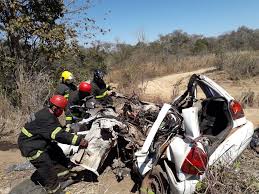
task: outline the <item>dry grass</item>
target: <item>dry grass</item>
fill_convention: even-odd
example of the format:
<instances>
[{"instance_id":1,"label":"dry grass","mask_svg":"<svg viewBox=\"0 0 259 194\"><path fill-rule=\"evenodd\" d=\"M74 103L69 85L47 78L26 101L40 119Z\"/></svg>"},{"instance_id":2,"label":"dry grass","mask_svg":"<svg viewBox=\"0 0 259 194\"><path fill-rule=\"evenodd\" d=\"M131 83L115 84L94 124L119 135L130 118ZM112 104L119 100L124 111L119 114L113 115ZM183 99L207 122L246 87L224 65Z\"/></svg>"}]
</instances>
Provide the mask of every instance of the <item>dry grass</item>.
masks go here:
<instances>
[{"instance_id":1,"label":"dry grass","mask_svg":"<svg viewBox=\"0 0 259 194\"><path fill-rule=\"evenodd\" d=\"M229 79L236 80L238 80L252 77L259 74L259 54L258 52L246 51L247 52L241 51L243 52L235 52L218 55L217 55L216 59L216 63L215 66L216 66L220 69L225 70L229 75Z\"/></svg>"},{"instance_id":2,"label":"dry grass","mask_svg":"<svg viewBox=\"0 0 259 194\"><path fill-rule=\"evenodd\" d=\"M232 166L228 167L213 168L208 170L206 176L205 180L199 183L196 188L196 193L213 194L223 193L228 194L250 194L259 192L259 172L258 170L259 160L256 160L256 156L254 152L250 150L245 150L241 156Z\"/></svg>"},{"instance_id":3,"label":"dry grass","mask_svg":"<svg viewBox=\"0 0 259 194\"><path fill-rule=\"evenodd\" d=\"M243 108L250 107L254 107L256 103L255 100L256 100L255 97L255 92L254 92L250 90L242 92L240 97L239 98L239 102L242 104Z\"/></svg>"},{"instance_id":4,"label":"dry grass","mask_svg":"<svg viewBox=\"0 0 259 194\"><path fill-rule=\"evenodd\" d=\"M252 91L249 87L248 90L242 92L240 96L237 98L240 103L242 104L243 108L258 108L259 106L259 95L257 91Z\"/></svg>"},{"instance_id":5,"label":"dry grass","mask_svg":"<svg viewBox=\"0 0 259 194\"><path fill-rule=\"evenodd\" d=\"M161 62L162 61L155 61L149 62L134 60L129 61L127 64L119 69L112 70L108 76L108 82L118 83L118 90L123 90L127 93L131 93L133 92L140 94L145 90L145 85L146 81L152 78L179 72L186 72L199 69L201 68L213 66L215 63L215 55L211 54L211 55L198 56L194 56L178 57L172 56L165 61ZM135 90L140 83L144 86L141 89Z\"/></svg>"},{"instance_id":6,"label":"dry grass","mask_svg":"<svg viewBox=\"0 0 259 194\"><path fill-rule=\"evenodd\" d=\"M21 128L27 120L28 116L32 113L38 110L43 107L44 102L48 99L52 91L53 91L52 82L48 75L41 73L29 75L20 70L18 73L18 79L16 80L18 88L16 92L20 99L20 105L15 107L11 103L10 101L4 93L0 93L0 98L1 102L0 107L0 134L1 134L0 138L5 138L10 136L11 143L17 140L11 137L16 137L19 133Z\"/></svg>"},{"instance_id":7,"label":"dry grass","mask_svg":"<svg viewBox=\"0 0 259 194\"><path fill-rule=\"evenodd\" d=\"M39 72L41 73L34 73L30 75L26 74L23 70L18 71L19 76L17 80L16 80L18 88L17 91L20 97L21 103L20 108L24 114L29 114L38 110L42 107L45 101L47 101L51 94L54 90L53 86L53 82L49 75L45 73Z\"/></svg>"},{"instance_id":8,"label":"dry grass","mask_svg":"<svg viewBox=\"0 0 259 194\"><path fill-rule=\"evenodd\" d=\"M173 55L169 57L165 60L152 58L148 59L141 57L138 59L136 58L127 60L124 65L116 68L116 69L111 68L111 71L108 76L108 82L118 83L118 89L132 92L136 86L152 78L166 75L174 73L187 72L203 68L210 67L218 67L218 69L226 71L228 75L228 79L235 80L250 78L254 76L259 74L259 52L251 51L243 51L241 52L232 52L217 54L218 55L211 54L196 56L191 56L177 57Z\"/></svg>"},{"instance_id":9,"label":"dry grass","mask_svg":"<svg viewBox=\"0 0 259 194\"><path fill-rule=\"evenodd\" d=\"M0 102L1 100L0 107L0 139L6 136L12 136L16 134L18 134L17 133L23 124L25 118L21 111L18 109L13 107L10 102L5 95L1 94L0 95Z\"/></svg>"},{"instance_id":10,"label":"dry grass","mask_svg":"<svg viewBox=\"0 0 259 194\"><path fill-rule=\"evenodd\" d=\"M184 79L183 77L182 79L180 79L173 85L171 94L171 98L172 100L179 96L180 94L180 86L182 83Z\"/></svg>"}]
</instances>

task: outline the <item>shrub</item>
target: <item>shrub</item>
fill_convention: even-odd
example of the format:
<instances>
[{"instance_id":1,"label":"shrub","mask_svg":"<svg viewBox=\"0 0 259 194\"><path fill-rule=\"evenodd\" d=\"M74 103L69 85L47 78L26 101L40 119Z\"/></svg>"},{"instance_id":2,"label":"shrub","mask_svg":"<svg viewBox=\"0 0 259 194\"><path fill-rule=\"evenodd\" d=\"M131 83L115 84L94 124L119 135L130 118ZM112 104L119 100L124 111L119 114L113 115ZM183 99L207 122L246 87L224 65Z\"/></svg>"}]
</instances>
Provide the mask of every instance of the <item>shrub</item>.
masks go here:
<instances>
[{"instance_id":1,"label":"shrub","mask_svg":"<svg viewBox=\"0 0 259 194\"><path fill-rule=\"evenodd\" d=\"M233 80L245 79L246 78L252 77L259 74L259 58L256 53L257 52L236 52L232 53L224 54L217 55L216 62L216 66L217 66L221 69L225 70L229 75L229 78Z\"/></svg>"},{"instance_id":2,"label":"shrub","mask_svg":"<svg viewBox=\"0 0 259 194\"><path fill-rule=\"evenodd\" d=\"M0 102L1 100L0 107L0 139L12 135L17 135L21 128L24 123L25 118L26 116L18 109L12 106L9 99L2 93L0 93ZM16 141L17 140L12 138L12 140Z\"/></svg>"},{"instance_id":3,"label":"shrub","mask_svg":"<svg viewBox=\"0 0 259 194\"><path fill-rule=\"evenodd\" d=\"M26 121L28 117L31 113L36 111L43 107L44 103L50 96L53 92L52 79L50 79L49 75L41 73L33 74L29 75L25 73L21 68L18 73L18 79L16 80L17 84L17 88L14 94L18 95L19 103L15 106L11 103L11 99L8 97L4 91L0 91L0 102L1 100L0 109L0 137L7 137L11 135L16 137L19 134L20 130ZM16 138L12 138L11 141L16 141Z\"/></svg>"},{"instance_id":4,"label":"shrub","mask_svg":"<svg viewBox=\"0 0 259 194\"><path fill-rule=\"evenodd\" d=\"M259 180L254 171L257 167L258 163L257 159L252 151L246 150L241 156L232 166L216 167L208 169L206 173L206 177L203 181L199 182L196 186L196 193L210 194L227 193L244 194L243 193L249 194L254 193L258 193L259 189Z\"/></svg>"}]
</instances>

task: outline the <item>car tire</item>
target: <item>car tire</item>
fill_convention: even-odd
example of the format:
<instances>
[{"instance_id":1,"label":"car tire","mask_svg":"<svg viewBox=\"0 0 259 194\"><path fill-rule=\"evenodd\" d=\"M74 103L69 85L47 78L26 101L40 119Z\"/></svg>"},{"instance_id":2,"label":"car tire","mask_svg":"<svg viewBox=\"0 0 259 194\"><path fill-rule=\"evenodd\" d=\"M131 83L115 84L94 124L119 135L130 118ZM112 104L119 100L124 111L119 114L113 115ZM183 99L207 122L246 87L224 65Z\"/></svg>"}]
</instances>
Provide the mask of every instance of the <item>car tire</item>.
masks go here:
<instances>
[{"instance_id":1,"label":"car tire","mask_svg":"<svg viewBox=\"0 0 259 194\"><path fill-rule=\"evenodd\" d=\"M166 173L163 171L160 165L157 165L146 175L142 181L141 186L139 192L139 194L165 194L169 193L169 184L168 182Z\"/></svg>"}]
</instances>

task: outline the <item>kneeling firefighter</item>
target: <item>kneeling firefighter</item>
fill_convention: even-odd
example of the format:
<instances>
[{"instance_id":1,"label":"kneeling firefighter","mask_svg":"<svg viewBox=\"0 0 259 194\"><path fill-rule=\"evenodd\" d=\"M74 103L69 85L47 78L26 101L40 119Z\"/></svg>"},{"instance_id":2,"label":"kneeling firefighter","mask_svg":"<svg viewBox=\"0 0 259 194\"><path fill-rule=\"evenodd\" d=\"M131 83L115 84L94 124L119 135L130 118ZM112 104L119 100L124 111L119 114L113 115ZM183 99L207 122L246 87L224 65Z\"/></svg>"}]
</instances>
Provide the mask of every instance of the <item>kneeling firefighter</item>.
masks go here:
<instances>
[{"instance_id":1,"label":"kneeling firefighter","mask_svg":"<svg viewBox=\"0 0 259 194\"><path fill-rule=\"evenodd\" d=\"M70 174L69 169L70 161L66 157L61 149L57 144L58 142L71 145L80 146L83 148L87 148L89 142L82 136L74 135L68 132L69 128L66 129L61 127L58 118L63 112L64 109L67 105L67 101L64 96L59 95L55 95L50 98L48 107L42 109L31 116L30 121L28 121L22 129L18 139L18 143L21 154L25 157L32 163L36 170L31 177L32 181L45 187L48 193L64 193L61 188L60 183L64 181L68 178Z\"/></svg>"}]
</instances>

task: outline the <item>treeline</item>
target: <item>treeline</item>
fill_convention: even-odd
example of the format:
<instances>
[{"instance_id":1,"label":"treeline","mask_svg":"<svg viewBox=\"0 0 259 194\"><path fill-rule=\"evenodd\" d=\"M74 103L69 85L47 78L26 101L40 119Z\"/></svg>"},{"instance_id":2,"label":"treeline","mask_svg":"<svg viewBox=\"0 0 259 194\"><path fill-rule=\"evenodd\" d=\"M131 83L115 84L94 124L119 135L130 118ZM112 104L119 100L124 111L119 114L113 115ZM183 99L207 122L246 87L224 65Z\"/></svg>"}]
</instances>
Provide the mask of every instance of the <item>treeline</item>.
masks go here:
<instances>
[{"instance_id":1,"label":"treeline","mask_svg":"<svg viewBox=\"0 0 259 194\"><path fill-rule=\"evenodd\" d=\"M145 41L145 37L142 37L136 45L130 45L122 42L112 43L99 43L94 45L90 48L85 48L81 47L75 61L67 60L64 61L65 64L72 64L71 67L75 72L79 70L85 76L89 74L93 68L100 67L111 73L111 81L118 82L120 83L122 88L134 84L138 83L146 79L180 71L186 71L213 65L221 69L226 65L226 60L229 67L230 60L236 60L235 57L227 56L226 53L248 51L257 51L259 48L259 30L242 26L235 30L215 37L205 37L201 35L191 35L180 30L175 31L166 35L160 35L157 41L149 42ZM243 63L238 66L243 69L240 73L241 74L247 71L249 75L253 69L247 63ZM246 60L250 56L243 56L242 61ZM256 55L254 52L253 57Z\"/></svg>"},{"instance_id":2,"label":"treeline","mask_svg":"<svg viewBox=\"0 0 259 194\"><path fill-rule=\"evenodd\" d=\"M159 61L159 64L164 63L168 63L168 59L170 56L179 57L192 56L210 54L217 54L234 51L254 51L259 50L259 29L253 29L243 26L236 30L214 37L205 37L201 35L191 35L180 30L175 31L166 35L160 35L158 40L151 42L140 41L135 45L131 45L123 43L108 44L110 43L99 44L89 49L81 49L81 56L85 56L88 61L86 63L92 64L96 63L96 59L106 65L119 67L134 59L138 58L139 65L140 64L147 61L150 62L154 62ZM95 56L91 56L92 53Z\"/></svg>"},{"instance_id":3,"label":"treeline","mask_svg":"<svg viewBox=\"0 0 259 194\"><path fill-rule=\"evenodd\" d=\"M63 0L39 1L26 0L22 1L16 0L11 1L7 0L2 0L0 3L0 70L3 74L0 77L0 91L8 96L14 105L20 106L25 103L22 98L27 95L24 92L30 93L30 88L35 88L38 97L35 101L42 102L58 82L59 78L60 72L67 69L73 72L78 79L77 81L89 79L91 76L91 71L96 68L101 68L109 73L111 81L120 82L122 87L126 87L130 85L137 84L145 79L169 73L193 69L211 65L214 58L210 55L216 55L223 59L222 55L227 52L234 51L254 51L259 49L259 30L250 29L243 26L234 31L215 37L206 37L199 35L191 35L180 30L175 31L166 35L159 36L158 40L151 42L145 41L145 35L140 35L137 45L130 45L122 42L110 43L104 43L96 42L89 47L85 48L78 41L78 30L81 34L81 38L88 38L93 41L96 33L105 33L106 30L98 27L93 19L87 16L89 6L93 1L87 1L85 6L82 5L82 1L72 1L71 3L78 2L80 7L77 7L73 4L64 4ZM34 83L46 83L38 87L34 85ZM80 18L79 22L73 18Z\"/></svg>"}]
</instances>

